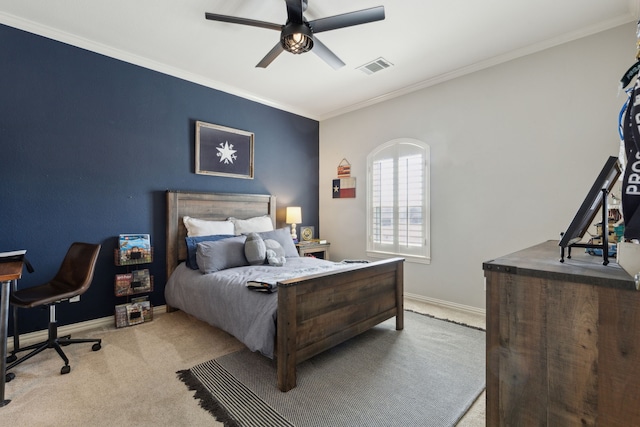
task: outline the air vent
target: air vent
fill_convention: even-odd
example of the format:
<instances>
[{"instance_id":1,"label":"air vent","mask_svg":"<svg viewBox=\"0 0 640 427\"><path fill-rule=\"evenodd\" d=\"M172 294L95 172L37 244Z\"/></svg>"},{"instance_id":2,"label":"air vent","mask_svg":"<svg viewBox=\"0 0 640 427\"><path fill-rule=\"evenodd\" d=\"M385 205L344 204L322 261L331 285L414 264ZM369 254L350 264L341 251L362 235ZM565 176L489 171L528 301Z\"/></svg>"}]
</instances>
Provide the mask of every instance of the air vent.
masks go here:
<instances>
[{"instance_id":1,"label":"air vent","mask_svg":"<svg viewBox=\"0 0 640 427\"><path fill-rule=\"evenodd\" d=\"M392 66L393 64L381 57L357 68L366 74L370 75L383 70Z\"/></svg>"}]
</instances>

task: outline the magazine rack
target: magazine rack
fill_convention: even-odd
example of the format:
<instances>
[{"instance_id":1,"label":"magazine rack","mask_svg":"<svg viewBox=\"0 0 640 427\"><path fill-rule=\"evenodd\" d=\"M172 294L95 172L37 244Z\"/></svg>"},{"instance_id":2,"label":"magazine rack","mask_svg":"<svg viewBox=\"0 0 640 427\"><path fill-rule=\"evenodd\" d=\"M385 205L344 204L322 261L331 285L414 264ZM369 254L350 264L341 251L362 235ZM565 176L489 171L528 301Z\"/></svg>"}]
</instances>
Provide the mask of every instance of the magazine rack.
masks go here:
<instances>
[{"instance_id":1,"label":"magazine rack","mask_svg":"<svg viewBox=\"0 0 640 427\"><path fill-rule=\"evenodd\" d=\"M153 262L153 247L152 247L144 252L135 252L131 254L126 255L118 249L114 249L114 261L116 266L124 266L131 265L144 264Z\"/></svg>"},{"instance_id":2,"label":"magazine rack","mask_svg":"<svg viewBox=\"0 0 640 427\"><path fill-rule=\"evenodd\" d=\"M153 278L148 269L132 270L129 266L147 264L153 262L153 247L138 254L134 253L124 253L118 249L114 249L114 264L117 266L127 266L126 273L116 274L114 282L114 292L116 297L126 297L128 302L121 304L115 306L115 324L116 328L131 326L153 320L153 308L149 300L149 296L144 294L148 294L153 291L154 282ZM142 295L138 297L129 298L134 295Z\"/></svg>"}]
</instances>

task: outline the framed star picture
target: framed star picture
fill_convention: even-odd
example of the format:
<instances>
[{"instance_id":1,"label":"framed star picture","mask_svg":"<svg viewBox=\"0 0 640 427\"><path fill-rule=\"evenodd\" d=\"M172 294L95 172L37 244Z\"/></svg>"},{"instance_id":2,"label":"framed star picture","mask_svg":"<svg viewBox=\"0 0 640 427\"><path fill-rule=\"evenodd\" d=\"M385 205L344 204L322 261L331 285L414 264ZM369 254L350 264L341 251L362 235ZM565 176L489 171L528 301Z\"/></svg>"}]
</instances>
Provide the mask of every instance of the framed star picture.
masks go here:
<instances>
[{"instance_id":1,"label":"framed star picture","mask_svg":"<svg viewBox=\"0 0 640 427\"><path fill-rule=\"evenodd\" d=\"M210 175L249 179L254 179L254 133L202 122L196 120L195 143L195 170L196 174Z\"/></svg>"}]
</instances>

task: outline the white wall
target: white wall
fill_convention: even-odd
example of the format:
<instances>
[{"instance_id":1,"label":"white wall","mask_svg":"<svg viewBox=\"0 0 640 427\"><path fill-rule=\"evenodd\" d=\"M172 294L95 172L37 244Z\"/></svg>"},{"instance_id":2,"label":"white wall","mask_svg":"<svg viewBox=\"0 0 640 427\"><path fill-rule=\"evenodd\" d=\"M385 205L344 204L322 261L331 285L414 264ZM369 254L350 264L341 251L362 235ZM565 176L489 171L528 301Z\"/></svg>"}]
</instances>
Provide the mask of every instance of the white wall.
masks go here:
<instances>
[{"instance_id":1,"label":"white wall","mask_svg":"<svg viewBox=\"0 0 640 427\"><path fill-rule=\"evenodd\" d=\"M331 259L366 258L365 216L366 202L366 155L375 147L394 138L409 137L421 140L432 146L431 199L432 261L430 265L408 263L405 267L405 292L458 305L485 309L482 262L552 239L557 239L569 224L608 156L618 154L617 117L625 98L618 88L620 78L633 63L635 55L635 25L629 24L599 34L568 43L325 121L320 122L320 235L331 242ZM344 157L352 164L352 174L357 180L356 199L332 199L331 181L336 178L336 168Z\"/></svg>"}]
</instances>

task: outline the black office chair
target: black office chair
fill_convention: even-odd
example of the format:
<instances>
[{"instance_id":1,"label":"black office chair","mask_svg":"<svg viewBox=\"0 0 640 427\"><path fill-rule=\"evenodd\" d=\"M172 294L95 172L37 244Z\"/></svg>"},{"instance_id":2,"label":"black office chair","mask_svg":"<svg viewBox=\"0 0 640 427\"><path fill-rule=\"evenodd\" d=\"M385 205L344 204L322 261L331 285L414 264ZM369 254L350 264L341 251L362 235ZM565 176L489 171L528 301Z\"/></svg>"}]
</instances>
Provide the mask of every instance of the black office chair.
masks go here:
<instances>
[{"instance_id":1,"label":"black office chair","mask_svg":"<svg viewBox=\"0 0 640 427\"><path fill-rule=\"evenodd\" d=\"M89 288L93 278L95 266L101 245L75 242L70 247L57 273L53 279L44 284L14 291L10 295L10 302L14 307L31 308L40 306L49 307L49 316L48 337L46 341L20 348L17 325L14 321L14 348L7 360L6 381L10 381L15 377L13 373L7 373L10 369L48 348L54 348L65 363L61 370L61 374L66 374L70 372L69 360L60 347L72 344L93 342L92 351L98 351L101 347L101 339L71 339L69 335L61 337L57 337L57 322L55 312L56 304L82 294ZM18 359L16 353L28 350L32 351Z\"/></svg>"}]
</instances>

